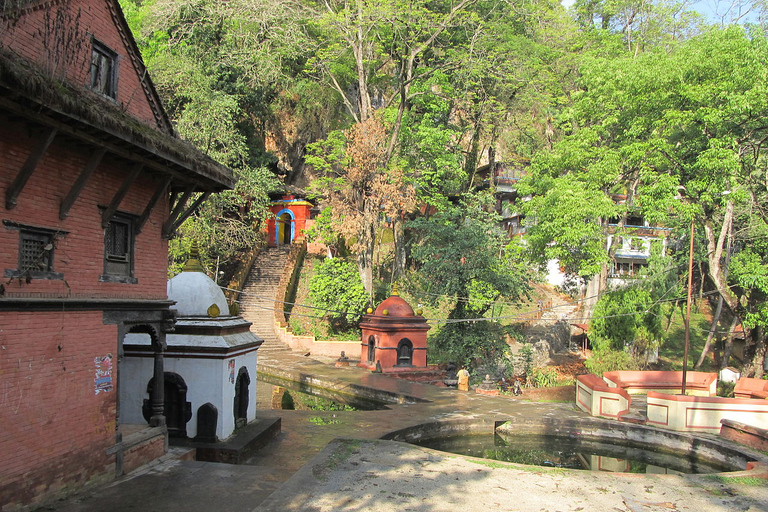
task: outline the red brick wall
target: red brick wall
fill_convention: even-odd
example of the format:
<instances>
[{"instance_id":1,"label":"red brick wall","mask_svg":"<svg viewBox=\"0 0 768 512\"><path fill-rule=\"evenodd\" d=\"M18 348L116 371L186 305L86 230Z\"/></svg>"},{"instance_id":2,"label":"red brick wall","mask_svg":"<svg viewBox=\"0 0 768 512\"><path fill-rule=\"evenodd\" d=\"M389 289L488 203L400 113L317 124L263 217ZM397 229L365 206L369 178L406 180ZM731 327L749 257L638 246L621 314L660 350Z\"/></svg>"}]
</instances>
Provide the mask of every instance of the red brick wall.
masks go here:
<instances>
[{"instance_id":1,"label":"red brick wall","mask_svg":"<svg viewBox=\"0 0 768 512\"><path fill-rule=\"evenodd\" d=\"M158 436L142 444L133 447L124 453L123 464L123 472L126 474L164 455L165 453L165 436Z\"/></svg>"},{"instance_id":2,"label":"red brick wall","mask_svg":"<svg viewBox=\"0 0 768 512\"><path fill-rule=\"evenodd\" d=\"M5 193L32 150L35 140L23 124L14 124L0 115L0 186L0 219L56 230L69 232L58 239L54 251L53 271L64 273L64 280L33 279L29 284L15 280L2 280L7 292L20 293L51 293L101 297L166 298L167 242L161 237L161 228L168 211L167 197L160 200L136 240L134 255L134 275L138 280L137 284L99 282L99 278L104 272L104 230L101 226L101 211L98 206L108 205L129 170L127 163L116 161L107 155L88 181L86 186L65 220L59 220L59 206L85 165L89 155L88 150L61 139L54 140L18 199L18 205L12 210L5 210ZM143 174L134 184L121 204L119 210L130 214L141 215L159 182ZM0 276L5 269L16 269L18 265L19 232L0 225Z\"/></svg>"},{"instance_id":3,"label":"red brick wall","mask_svg":"<svg viewBox=\"0 0 768 512\"><path fill-rule=\"evenodd\" d=\"M0 19L0 45L7 46L22 56L34 62L53 75L82 87L90 87L90 76L91 36L117 53L119 64L117 102L135 117L156 127L157 123L145 93L140 84L138 73L129 57L129 53L117 28L105 0L62 0L50 2L40 2L37 7L27 11L14 23ZM70 41L66 43L56 42L62 40Z\"/></svg>"},{"instance_id":4,"label":"red brick wall","mask_svg":"<svg viewBox=\"0 0 768 512\"><path fill-rule=\"evenodd\" d=\"M117 326L102 325L102 312L62 312L0 312L0 448L0 507L14 503L27 503L71 486L81 485L95 475L114 472L114 457L106 454L107 448L114 445L115 425L116 389L96 393L95 380L97 366L93 359L115 354ZM116 384L116 359L113 359L112 382ZM103 370L107 366L101 361L99 365Z\"/></svg>"}]
</instances>

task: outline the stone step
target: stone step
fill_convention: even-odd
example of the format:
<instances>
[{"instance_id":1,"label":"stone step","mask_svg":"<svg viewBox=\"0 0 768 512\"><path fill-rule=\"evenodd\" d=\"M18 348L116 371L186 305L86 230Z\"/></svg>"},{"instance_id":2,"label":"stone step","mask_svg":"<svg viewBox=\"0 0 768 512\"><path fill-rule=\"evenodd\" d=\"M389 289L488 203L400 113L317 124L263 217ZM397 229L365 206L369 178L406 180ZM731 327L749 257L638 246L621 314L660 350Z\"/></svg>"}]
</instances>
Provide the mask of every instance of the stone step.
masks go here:
<instances>
[{"instance_id":1,"label":"stone step","mask_svg":"<svg viewBox=\"0 0 768 512\"><path fill-rule=\"evenodd\" d=\"M645 425L647 421L647 417L643 412L637 411L632 411L620 417L620 421L622 422Z\"/></svg>"},{"instance_id":2,"label":"stone step","mask_svg":"<svg viewBox=\"0 0 768 512\"><path fill-rule=\"evenodd\" d=\"M290 247L269 248L261 252L257 258L244 286L240 298L241 315L253 324L251 330L265 340L259 351L265 352L290 351L288 346L280 342L274 332L273 311L276 306L274 298L285 267L285 259L290 250Z\"/></svg>"}]
</instances>

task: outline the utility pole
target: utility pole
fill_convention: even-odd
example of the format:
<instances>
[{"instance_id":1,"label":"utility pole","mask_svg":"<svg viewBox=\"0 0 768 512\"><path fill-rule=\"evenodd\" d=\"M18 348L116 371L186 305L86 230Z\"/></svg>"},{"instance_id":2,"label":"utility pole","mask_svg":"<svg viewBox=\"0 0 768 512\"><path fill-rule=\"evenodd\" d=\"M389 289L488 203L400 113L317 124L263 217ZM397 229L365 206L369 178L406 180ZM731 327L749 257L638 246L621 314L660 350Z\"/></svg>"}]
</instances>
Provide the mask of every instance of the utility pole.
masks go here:
<instances>
[{"instance_id":1,"label":"utility pole","mask_svg":"<svg viewBox=\"0 0 768 512\"><path fill-rule=\"evenodd\" d=\"M690 319L691 309L692 287L693 252L694 248L694 218L692 217L691 221L689 255L688 281L687 300L687 307L685 323L685 334L683 359L682 378L682 395L686 395L687 363L690 339Z\"/></svg>"}]
</instances>

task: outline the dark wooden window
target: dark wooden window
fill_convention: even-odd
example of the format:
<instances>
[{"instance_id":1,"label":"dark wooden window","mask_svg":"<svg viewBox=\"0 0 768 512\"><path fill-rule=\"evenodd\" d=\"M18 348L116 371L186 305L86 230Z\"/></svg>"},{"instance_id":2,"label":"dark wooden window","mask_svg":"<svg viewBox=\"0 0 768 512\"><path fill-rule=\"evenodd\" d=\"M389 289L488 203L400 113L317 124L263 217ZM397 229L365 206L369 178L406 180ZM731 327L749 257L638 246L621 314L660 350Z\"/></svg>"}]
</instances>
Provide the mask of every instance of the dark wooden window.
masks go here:
<instances>
[{"instance_id":1,"label":"dark wooden window","mask_svg":"<svg viewBox=\"0 0 768 512\"><path fill-rule=\"evenodd\" d=\"M123 214L116 214L110 221L108 226L105 230L104 247L104 274L101 281L112 281L133 283L137 282L133 277L134 249L134 218Z\"/></svg>"},{"instance_id":2,"label":"dark wooden window","mask_svg":"<svg viewBox=\"0 0 768 512\"><path fill-rule=\"evenodd\" d=\"M5 277L40 279L63 279L63 275L54 271L54 252L57 235L56 231L44 228L28 226L4 221L6 228L20 231L19 232L18 264L16 269L6 269L4 273Z\"/></svg>"},{"instance_id":3,"label":"dark wooden window","mask_svg":"<svg viewBox=\"0 0 768 512\"><path fill-rule=\"evenodd\" d=\"M117 91L117 54L112 50L94 39L91 58L91 89L112 99L116 99Z\"/></svg>"}]
</instances>

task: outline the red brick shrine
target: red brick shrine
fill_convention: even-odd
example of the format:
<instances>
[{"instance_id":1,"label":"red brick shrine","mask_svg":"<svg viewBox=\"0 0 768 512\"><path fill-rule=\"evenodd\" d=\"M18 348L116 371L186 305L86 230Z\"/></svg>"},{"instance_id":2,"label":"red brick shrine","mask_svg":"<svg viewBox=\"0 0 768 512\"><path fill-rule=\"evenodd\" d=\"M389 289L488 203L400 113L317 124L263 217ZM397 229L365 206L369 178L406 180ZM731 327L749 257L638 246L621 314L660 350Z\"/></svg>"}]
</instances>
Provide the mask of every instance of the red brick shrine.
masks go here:
<instances>
[{"instance_id":1,"label":"red brick shrine","mask_svg":"<svg viewBox=\"0 0 768 512\"><path fill-rule=\"evenodd\" d=\"M377 307L375 312L364 315L360 326L362 330L361 361L358 366L374 370L379 362L382 372L402 372L422 370L427 367L427 332L430 328L423 316L415 313L411 306L393 290L393 294Z\"/></svg>"}]
</instances>

